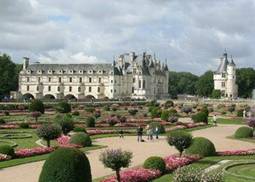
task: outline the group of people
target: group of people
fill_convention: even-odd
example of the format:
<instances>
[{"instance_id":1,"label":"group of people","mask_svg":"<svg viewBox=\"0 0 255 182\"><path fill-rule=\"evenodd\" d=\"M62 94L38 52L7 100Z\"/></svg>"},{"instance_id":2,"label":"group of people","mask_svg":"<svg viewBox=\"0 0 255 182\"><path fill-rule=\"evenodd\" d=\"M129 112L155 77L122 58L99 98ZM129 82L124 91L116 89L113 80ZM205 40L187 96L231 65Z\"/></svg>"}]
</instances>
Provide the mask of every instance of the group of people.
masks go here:
<instances>
[{"instance_id":1,"label":"group of people","mask_svg":"<svg viewBox=\"0 0 255 182\"><path fill-rule=\"evenodd\" d=\"M157 127L152 127L149 125L147 125L145 129L146 129L147 139L148 140L153 140L153 136L155 135L155 138L158 139L159 135L159 128ZM143 127L141 126L140 125L137 129L137 141L140 142L144 142L143 137L142 139L143 135Z\"/></svg>"}]
</instances>

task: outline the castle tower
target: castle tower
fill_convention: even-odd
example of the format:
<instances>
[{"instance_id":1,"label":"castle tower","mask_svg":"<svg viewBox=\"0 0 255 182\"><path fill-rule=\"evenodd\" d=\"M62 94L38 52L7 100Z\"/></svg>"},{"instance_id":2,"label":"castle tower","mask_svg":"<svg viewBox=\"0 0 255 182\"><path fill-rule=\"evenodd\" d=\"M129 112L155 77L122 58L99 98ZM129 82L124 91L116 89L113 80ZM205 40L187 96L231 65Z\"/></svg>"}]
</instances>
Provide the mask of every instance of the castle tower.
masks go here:
<instances>
[{"instance_id":1,"label":"castle tower","mask_svg":"<svg viewBox=\"0 0 255 182\"><path fill-rule=\"evenodd\" d=\"M231 61L227 66L227 79L226 86L227 84L226 91L226 96L230 98L237 98L237 93L236 76L236 66L232 57L231 56Z\"/></svg>"}]
</instances>

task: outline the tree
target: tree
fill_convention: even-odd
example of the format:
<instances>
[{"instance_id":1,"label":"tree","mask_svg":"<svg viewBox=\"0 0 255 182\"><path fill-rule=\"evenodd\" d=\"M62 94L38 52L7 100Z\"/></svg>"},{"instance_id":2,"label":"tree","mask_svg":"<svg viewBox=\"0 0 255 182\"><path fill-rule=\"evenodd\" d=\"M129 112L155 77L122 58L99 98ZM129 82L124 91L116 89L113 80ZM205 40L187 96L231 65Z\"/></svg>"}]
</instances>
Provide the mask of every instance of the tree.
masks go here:
<instances>
[{"instance_id":1,"label":"tree","mask_svg":"<svg viewBox=\"0 0 255 182\"><path fill-rule=\"evenodd\" d=\"M206 72L202 75L199 78L197 83L196 84L196 93L200 96L208 97L211 96L214 89L213 73L212 71L208 71Z\"/></svg>"},{"instance_id":2,"label":"tree","mask_svg":"<svg viewBox=\"0 0 255 182\"><path fill-rule=\"evenodd\" d=\"M34 118L35 118L36 123L37 122L39 117L41 116L41 112L36 111L34 112L30 115Z\"/></svg>"},{"instance_id":3,"label":"tree","mask_svg":"<svg viewBox=\"0 0 255 182\"><path fill-rule=\"evenodd\" d=\"M71 131L72 131L74 127L74 123L73 120L72 115L68 114L64 115L57 115L55 119L55 122L61 126L62 131L64 135L66 135Z\"/></svg>"},{"instance_id":4,"label":"tree","mask_svg":"<svg viewBox=\"0 0 255 182\"><path fill-rule=\"evenodd\" d=\"M247 98L252 97L252 91L255 87L255 70L252 68L241 68L236 70L236 80L238 87L238 96L243 98Z\"/></svg>"},{"instance_id":5,"label":"tree","mask_svg":"<svg viewBox=\"0 0 255 182\"><path fill-rule=\"evenodd\" d=\"M51 124L43 124L43 126L42 124L39 128L38 127L36 132L39 138L43 138L47 143L47 146L50 147L50 140L52 140L58 138L61 134L61 130L60 126Z\"/></svg>"},{"instance_id":6,"label":"tree","mask_svg":"<svg viewBox=\"0 0 255 182\"><path fill-rule=\"evenodd\" d=\"M177 95L180 94L189 94L193 95L196 93L196 89L195 86L198 79L198 76L188 72L174 72L170 71L169 74L169 88L168 90L171 98L177 98Z\"/></svg>"},{"instance_id":7,"label":"tree","mask_svg":"<svg viewBox=\"0 0 255 182\"><path fill-rule=\"evenodd\" d=\"M221 97L221 91L219 90L213 90L211 96L212 98L216 99L220 99Z\"/></svg>"},{"instance_id":8,"label":"tree","mask_svg":"<svg viewBox=\"0 0 255 182\"><path fill-rule=\"evenodd\" d=\"M168 136L167 140L169 145L171 146L175 146L176 149L180 152L180 156L182 156L183 151L191 145L192 141L192 135L189 133L184 131L178 130L174 131L172 131Z\"/></svg>"},{"instance_id":9,"label":"tree","mask_svg":"<svg viewBox=\"0 0 255 182\"><path fill-rule=\"evenodd\" d=\"M106 167L110 168L116 172L117 181L120 182L121 182L120 172L121 168L124 168L129 167L130 163L131 163L132 153L127 151L123 151L120 149L108 149L100 154L100 160L104 165Z\"/></svg>"},{"instance_id":10,"label":"tree","mask_svg":"<svg viewBox=\"0 0 255 182\"><path fill-rule=\"evenodd\" d=\"M0 85L0 98L1 98L7 95L8 96L11 90L12 91L17 90L18 86L18 75L20 70L21 70L19 65L16 65L12 62L11 57L6 54L2 54L4 55L0 55L0 79L1 77Z\"/></svg>"},{"instance_id":11,"label":"tree","mask_svg":"<svg viewBox=\"0 0 255 182\"><path fill-rule=\"evenodd\" d=\"M34 99L36 100L32 100L29 106L29 111L32 112L41 112L41 114L44 114L45 110L45 108L43 102L40 100Z\"/></svg>"},{"instance_id":12,"label":"tree","mask_svg":"<svg viewBox=\"0 0 255 182\"><path fill-rule=\"evenodd\" d=\"M62 113L67 113L71 112L71 105L67 102L64 101L59 103L58 104L56 107L57 112Z\"/></svg>"}]
</instances>

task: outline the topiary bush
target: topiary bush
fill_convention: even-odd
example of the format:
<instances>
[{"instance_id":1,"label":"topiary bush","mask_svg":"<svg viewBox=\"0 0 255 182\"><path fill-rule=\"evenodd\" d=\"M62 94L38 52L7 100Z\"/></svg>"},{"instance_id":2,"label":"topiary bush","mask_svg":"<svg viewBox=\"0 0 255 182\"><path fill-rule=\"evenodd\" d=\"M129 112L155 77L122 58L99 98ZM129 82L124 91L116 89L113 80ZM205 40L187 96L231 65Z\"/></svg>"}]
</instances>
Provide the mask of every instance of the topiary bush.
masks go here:
<instances>
[{"instance_id":1,"label":"topiary bush","mask_svg":"<svg viewBox=\"0 0 255 182\"><path fill-rule=\"evenodd\" d=\"M237 117L243 117L243 111L245 110L241 109L237 111Z\"/></svg>"},{"instance_id":2,"label":"topiary bush","mask_svg":"<svg viewBox=\"0 0 255 182\"><path fill-rule=\"evenodd\" d=\"M44 164L39 178L39 182L92 182L91 169L89 161L86 155L81 151L77 149L71 148L60 148L55 151L49 156Z\"/></svg>"},{"instance_id":3,"label":"topiary bush","mask_svg":"<svg viewBox=\"0 0 255 182\"><path fill-rule=\"evenodd\" d=\"M56 111L60 113L67 113L71 112L71 106L68 102L64 101L63 102L59 102L56 106Z\"/></svg>"},{"instance_id":4,"label":"topiary bush","mask_svg":"<svg viewBox=\"0 0 255 182\"><path fill-rule=\"evenodd\" d=\"M207 124L208 122L208 115L207 114L203 112L200 112L192 116L192 118L193 122L198 123L198 122L202 122Z\"/></svg>"},{"instance_id":5,"label":"topiary bush","mask_svg":"<svg viewBox=\"0 0 255 182\"><path fill-rule=\"evenodd\" d=\"M76 127L72 130L75 132L82 132L87 133L86 129L81 127Z\"/></svg>"},{"instance_id":6,"label":"topiary bush","mask_svg":"<svg viewBox=\"0 0 255 182\"><path fill-rule=\"evenodd\" d=\"M164 173L165 172L166 166L164 159L160 157L156 156L151 156L153 157L148 157L150 158L146 159L143 165L144 168L149 169L153 169L158 170L162 173Z\"/></svg>"},{"instance_id":7,"label":"topiary bush","mask_svg":"<svg viewBox=\"0 0 255 182\"><path fill-rule=\"evenodd\" d=\"M86 120L86 126L89 127L95 127L95 118L93 117L88 117Z\"/></svg>"},{"instance_id":8,"label":"topiary bush","mask_svg":"<svg viewBox=\"0 0 255 182\"><path fill-rule=\"evenodd\" d=\"M61 126L62 131L64 135L67 135L69 132L73 130L74 126L74 124L72 116L73 115L67 114L63 115L57 115L55 118L55 122Z\"/></svg>"},{"instance_id":9,"label":"topiary bush","mask_svg":"<svg viewBox=\"0 0 255 182\"><path fill-rule=\"evenodd\" d=\"M174 131L170 132L170 133L167 138L168 143L170 146L174 146L180 153L180 157L182 155L183 151L191 145L192 141L192 135L189 133L181 130L178 130Z\"/></svg>"},{"instance_id":10,"label":"topiary bush","mask_svg":"<svg viewBox=\"0 0 255 182\"><path fill-rule=\"evenodd\" d=\"M169 100L165 102L164 106L166 109L174 106L174 102L171 100Z\"/></svg>"},{"instance_id":11,"label":"topiary bush","mask_svg":"<svg viewBox=\"0 0 255 182\"><path fill-rule=\"evenodd\" d=\"M150 128L152 128L154 132L158 126L159 131L158 129L160 135L161 134L165 133L165 127L161 124L158 122L152 122L149 124Z\"/></svg>"},{"instance_id":12,"label":"topiary bush","mask_svg":"<svg viewBox=\"0 0 255 182\"><path fill-rule=\"evenodd\" d=\"M234 137L237 138L249 138L253 136L253 129L249 127L244 126L239 128L235 131Z\"/></svg>"},{"instance_id":13,"label":"topiary bush","mask_svg":"<svg viewBox=\"0 0 255 182\"><path fill-rule=\"evenodd\" d=\"M3 154L10 156L13 158L15 155L15 153L13 147L9 145L1 145L0 148L0 153Z\"/></svg>"},{"instance_id":14,"label":"topiary bush","mask_svg":"<svg viewBox=\"0 0 255 182\"><path fill-rule=\"evenodd\" d=\"M195 137L192 141L191 145L185 150L186 155L187 154L191 154L198 155L202 157L213 156L216 154L216 150L214 145L209 139L202 137Z\"/></svg>"},{"instance_id":15,"label":"topiary bush","mask_svg":"<svg viewBox=\"0 0 255 182\"><path fill-rule=\"evenodd\" d=\"M151 107L153 108L149 108L149 112L150 112L152 118L156 118L160 117L161 113L161 111L159 107Z\"/></svg>"},{"instance_id":16,"label":"topiary bush","mask_svg":"<svg viewBox=\"0 0 255 182\"><path fill-rule=\"evenodd\" d=\"M19 126L20 128L27 129L29 128L29 124L27 123L20 123Z\"/></svg>"},{"instance_id":17,"label":"topiary bush","mask_svg":"<svg viewBox=\"0 0 255 182\"><path fill-rule=\"evenodd\" d=\"M76 134L75 134L71 136L70 143L78 145L85 147L90 146L92 145L92 141L89 135L84 133L78 133Z\"/></svg>"},{"instance_id":18,"label":"topiary bush","mask_svg":"<svg viewBox=\"0 0 255 182\"><path fill-rule=\"evenodd\" d=\"M80 112L79 111L75 111L71 114L74 116L79 116L80 114Z\"/></svg>"},{"instance_id":19,"label":"topiary bush","mask_svg":"<svg viewBox=\"0 0 255 182\"><path fill-rule=\"evenodd\" d=\"M163 110L161 113L161 117L160 115L161 120L167 121L169 117L169 115L170 115L168 110Z\"/></svg>"},{"instance_id":20,"label":"topiary bush","mask_svg":"<svg viewBox=\"0 0 255 182\"><path fill-rule=\"evenodd\" d=\"M52 140L58 138L61 134L62 131L60 126L58 125L48 124L45 124L41 125L41 126L37 128L36 132L39 138L43 138L46 142L47 140L47 146L50 147L50 140Z\"/></svg>"},{"instance_id":21,"label":"topiary bush","mask_svg":"<svg viewBox=\"0 0 255 182\"><path fill-rule=\"evenodd\" d=\"M40 100L34 99L36 100L32 100L29 106L29 111L32 112L36 112L37 111L42 113L43 115L45 111L45 108L43 102Z\"/></svg>"},{"instance_id":22,"label":"topiary bush","mask_svg":"<svg viewBox=\"0 0 255 182\"><path fill-rule=\"evenodd\" d=\"M5 124L6 122L4 119L0 118L0 124Z\"/></svg>"}]
</instances>

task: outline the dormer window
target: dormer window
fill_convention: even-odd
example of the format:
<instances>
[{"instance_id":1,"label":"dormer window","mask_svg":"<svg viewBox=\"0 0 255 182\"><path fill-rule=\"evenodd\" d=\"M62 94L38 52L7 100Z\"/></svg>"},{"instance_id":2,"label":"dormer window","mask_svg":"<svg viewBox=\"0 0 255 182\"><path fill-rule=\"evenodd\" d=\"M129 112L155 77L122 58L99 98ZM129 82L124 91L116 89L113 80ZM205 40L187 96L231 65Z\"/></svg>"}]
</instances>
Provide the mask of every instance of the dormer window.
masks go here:
<instances>
[{"instance_id":1,"label":"dormer window","mask_svg":"<svg viewBox=\"0 0 255 182\"><path fill-rule=\"evenodd\" d=\"M26 70L27 74L31 74L31 70L27 70L27 72Z\"/></svg>"},{"instance_id":2,"label":"dormer window","mask_svg":"<svg viewBox=\"0 0 255 182\"><path fill-rule=\"evenodd\" d=\"M69 70L69 73L72 74L75 72L73 70Z\"/></svg>"},{"instance_id":3,"label":"dormer window","mask_svg":"<svg viewBox=\"0 0 255 182\"><path fill-rule=\"evenodd\" d=\"M52 74L54 72L52 70L48 70L48 74Z\"/></svg>"},{"instance_id":4,"label":"dormer window","mask_svg":"<svg viewBox=\"0 0 255 182\"><path fill-rule=\"evenodd\" d=\"M42 70L38 70L37 72L38 74L42 74Z\"/></svg>"},{"instance_id":5,"label":"dormer window","mask_svg":"<svg viewBox=\"0 0 255 182\"><path fill-rule=\"evenodd\" d=\"M92 74L93 72L93 70L89 70L89 74Z\"/></svg>"},{"instance_id":6,"label":"dormer window","mask_svg":"<svg viewBox=\"0 0 255 182\"><path fill-rule=\"evenodd\" d=\"M83 70L79 70L79 73L82 74L83 74L84 71Z\"/></svg>"},{"instance_id":7,"label":"dormer window","mask_svg":"<svg viewBox=\"0 0 255 182\"><path fill-rule=\"evenodd\" d=\"M103 73L102 70L99 70L98 73L101 74Z\"/></svg>"},{"instance_id":8,"label":"dormer window","mask_svg":"<svg viewBox=\"0 0 255 182\"><path fill-rule=\"evenodd\" d=\"M59 70L58 72L59 74L63 74L63 70Z\"/></svg>"}]
</instances>

